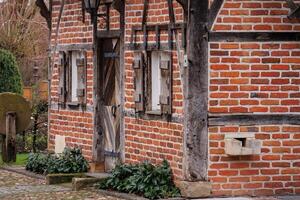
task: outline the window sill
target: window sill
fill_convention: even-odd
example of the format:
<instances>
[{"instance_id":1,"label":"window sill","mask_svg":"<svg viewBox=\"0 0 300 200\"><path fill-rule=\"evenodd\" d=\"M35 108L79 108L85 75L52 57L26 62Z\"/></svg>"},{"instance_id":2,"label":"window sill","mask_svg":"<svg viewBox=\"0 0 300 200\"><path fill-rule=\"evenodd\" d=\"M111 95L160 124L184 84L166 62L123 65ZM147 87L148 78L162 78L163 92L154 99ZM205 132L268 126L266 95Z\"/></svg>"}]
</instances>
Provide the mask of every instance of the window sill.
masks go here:
<instances>
[{"instance_id":1,"label":"window sill","mask_svg":"<svg viewBox=\"0 0 300 200\"><path fill-rule=\"evenodd\" d=\"M81 105L77 102L67 102L66 105L70 107L78 107Z\"/></svg>"},{"instance_id":2,"label":"window sill","mask_svg":"<svg viewBox=\"0 0 300 200\"><path fill-rule=\"evenodd\" d=\"M146 111L145 114L154 115L162 115L161 111L159 110L155 110L157 111Z\"/></svg>"}]
</instances>

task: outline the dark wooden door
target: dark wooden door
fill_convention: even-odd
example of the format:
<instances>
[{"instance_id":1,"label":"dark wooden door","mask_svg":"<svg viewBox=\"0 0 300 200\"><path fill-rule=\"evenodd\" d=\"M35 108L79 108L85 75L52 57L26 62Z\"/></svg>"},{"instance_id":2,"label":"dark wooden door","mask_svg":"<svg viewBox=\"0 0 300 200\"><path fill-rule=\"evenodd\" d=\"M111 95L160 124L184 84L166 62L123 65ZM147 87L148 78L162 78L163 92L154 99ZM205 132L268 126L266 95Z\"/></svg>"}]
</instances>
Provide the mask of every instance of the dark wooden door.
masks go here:
<instances>
[{"instance_id":1,"label":"dark wooden door","mask_svg":"<svg viewBox=\"0 0 300 200\"><path fill-rule=\"evenodd\" d=\"M102 119L102 126L104 137L104 149L105 167L105 171L111 171L120 160L120 66L119 62L120 56L120 45L119 39L103 39L100 43L101 48L100 51L100 77L101 102L100 106L102 107L100 115Z\"/></svg>"}]
</instances>

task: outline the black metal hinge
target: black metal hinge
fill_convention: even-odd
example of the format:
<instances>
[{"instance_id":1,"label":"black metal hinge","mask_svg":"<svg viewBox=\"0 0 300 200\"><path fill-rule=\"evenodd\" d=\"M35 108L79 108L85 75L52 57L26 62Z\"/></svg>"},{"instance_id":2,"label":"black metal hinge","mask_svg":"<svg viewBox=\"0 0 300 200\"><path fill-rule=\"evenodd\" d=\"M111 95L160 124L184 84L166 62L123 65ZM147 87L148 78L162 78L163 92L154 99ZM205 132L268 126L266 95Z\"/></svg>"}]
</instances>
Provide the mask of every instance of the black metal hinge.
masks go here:
<instances>
[{"instance_id":1,"label":"black metal hinge","mask_svg":"<svg viewBox=\"0 0 300 200\"><path fill-rule=\"evenodd\" d=\"M112 151L104 150L104 155L108 157L119 157L120 156L120 152L116 152Z\"/></svg>"}]
</instances>

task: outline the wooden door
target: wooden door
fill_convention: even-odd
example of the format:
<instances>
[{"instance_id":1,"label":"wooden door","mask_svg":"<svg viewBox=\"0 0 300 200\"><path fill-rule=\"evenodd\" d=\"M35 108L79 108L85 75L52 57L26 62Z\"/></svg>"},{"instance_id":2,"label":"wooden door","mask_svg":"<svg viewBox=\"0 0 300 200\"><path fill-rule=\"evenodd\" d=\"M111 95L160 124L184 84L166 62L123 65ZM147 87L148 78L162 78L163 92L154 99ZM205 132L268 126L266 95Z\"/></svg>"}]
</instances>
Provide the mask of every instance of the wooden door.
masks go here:
<instances>
[{"instance_id":1,"label":"wooden door","mask_svg":"<svg viewBox=\"0 0 300 200\"><path fill-rule=\"evenodd\" d=\"M120 159L120 67L119 63L120 43L118 39L105 39L101 40L100 71L101 80L100 83L101 97L102 95L101 101L102 107L100 115L102 119L102 126L104 134L104 146L105 170L108 171L112 170L119 161Z\"/></svg>"}]
</instances>

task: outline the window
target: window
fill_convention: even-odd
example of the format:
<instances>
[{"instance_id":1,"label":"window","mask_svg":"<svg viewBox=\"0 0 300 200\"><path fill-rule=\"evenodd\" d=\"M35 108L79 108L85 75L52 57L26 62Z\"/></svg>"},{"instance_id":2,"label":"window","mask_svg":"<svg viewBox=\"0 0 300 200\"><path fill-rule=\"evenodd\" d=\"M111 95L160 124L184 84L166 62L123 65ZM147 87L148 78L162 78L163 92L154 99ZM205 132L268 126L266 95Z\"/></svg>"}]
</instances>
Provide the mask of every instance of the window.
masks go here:
<instances>
[{"instance_id":1,"label":"window","mask_svg":"<svg viewBox=\"0 0 300 200\"><path fill-rule=\"evenodd\" d=\"M134 96L136 112L143 112L147 114L153 114L160 115L171 114L171 78L172 71L171 68L171 52L155 51L150 51L146 53L140 52L135 53L134 58L134 62L133 66L134 72L134 86L135 92Z\"/></svg>"},{"instance_id":2,"label":"window","mask_svg":"<svg viewBox=\"0 0 300 200\"><path fill-rule=\"evenodd\" d=\"M60 66L59 73L60 77L59 84L59 96L60 94L59 100L60 104L77 105L85 103L86 91L86 56L84 52L80 51L69 51L65 52L60 52Z\"/></svg>"},{"instance_id":3,"label":"window","mask_svg":"<svg viewBox=\"0 0 300 200\"><path fill-rule=\"evenodd\" d=\"M159 63L160 56L159 52L152 52L151 55L151 84L151 101L150 110L153 111L160 111L161 109L160 103L161 87L161 75Z\"/></svg>"}]
</instances>

